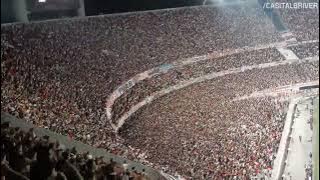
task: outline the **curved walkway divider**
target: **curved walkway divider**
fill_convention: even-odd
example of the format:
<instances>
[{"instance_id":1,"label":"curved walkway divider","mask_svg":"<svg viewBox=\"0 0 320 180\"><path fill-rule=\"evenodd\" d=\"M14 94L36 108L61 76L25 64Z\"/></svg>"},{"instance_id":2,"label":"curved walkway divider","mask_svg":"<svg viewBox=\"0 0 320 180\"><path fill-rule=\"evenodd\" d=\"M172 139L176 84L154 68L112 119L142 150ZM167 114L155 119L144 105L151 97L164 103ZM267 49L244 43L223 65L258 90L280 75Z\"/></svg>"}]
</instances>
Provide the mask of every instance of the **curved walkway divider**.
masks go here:
<instances>
[{"instance_id":1,"label":"curved walkway divider","mask_svg":"<svg viewBox=\"0 0 320 180\"><path fill-rule=\"evenodd\" d=\"M312 62L319 61L319 57L314 57L312 58L308 58L301 60L297 59L293 59L277 62L275 62L260 64L249 66L244 66L240 68L236 68L230 69L225 71L215 72L202 76L185 81L182 82L176 85L170 87L166 89L158 91L145 98L142 101L135 105L127 112L117 120L117 124L111 123L116 132L120 131L119 130L128 118L142 107L150 103L156 99L174 91L187 87L196 83L200 83L209 80L227 75L241 73L249 70L266 68L275 67L280 65L284 65L288 64L297 63Z\"/></svg>"},{"instance_id":2,"label":"curved walkway divider","mask_svg":"<svg viewBox=\"0 0 320 180\"><path fill-rule=\"evenodd\" d=\"M304 94L311 95L318 94L319 90L317 89L304 89L304 87L317 86L319 86L319 81L312 81L304 83L299 83L285 86L276 88L268 89L261 91L255 92L249 95L238 97L232 100L234 101L245 100L245 99L254 98L264 97L268 96L272 97L276 97L280 95L289 96L289 97L296 96L300 96L300 94L298 93L303 92Z\"/></svg>"},{"instance_id":3,"label":"curved walkway divider","mask_svg":"<svg viewBox=\"0 0 320 180\"><path fill-rule=\"evenodd\" d=\"M121 85L114 91L111 94L108 98L106 102L106 116L112 127L116 132L119 128L119 125L114 124L112 121L113 116L112 109L113 105L117 99L127 91L133 87L138 83L146 79L154 77L155 75L167 73L169 70L185 66L186 65L206 60L222 57L239 53L246 52L254 51L263 49L277 47L277 48L286 47L296 46L298 45L310 43L319 42L318 40L313 40L309 41L305 41L296 43L290 43L286 41L252 47L247 47L236 49L230 49L223 51L210 53L210 54L183 59L174 62L170 64L164 64L154 68L148 70L138 74L133 77ZM146 98L146 102L142 102L136 105L136 108L144 106L148 102L153 100L152 95L151 97ZM162 91L167 91L172 92L170 89ZM246 69L244 67L241 71Z\"/></svg>"}]
</instances>

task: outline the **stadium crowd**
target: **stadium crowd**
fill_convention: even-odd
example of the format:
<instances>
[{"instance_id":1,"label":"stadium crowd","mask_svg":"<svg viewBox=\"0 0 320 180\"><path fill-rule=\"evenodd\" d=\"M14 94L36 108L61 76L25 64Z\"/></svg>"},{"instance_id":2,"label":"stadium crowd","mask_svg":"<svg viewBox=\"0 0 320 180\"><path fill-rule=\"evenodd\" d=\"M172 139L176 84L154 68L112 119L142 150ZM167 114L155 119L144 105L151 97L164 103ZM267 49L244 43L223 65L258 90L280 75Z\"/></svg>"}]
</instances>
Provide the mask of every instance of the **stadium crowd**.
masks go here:
<instances>
[{"instance_id":1,"label":"stadium crowd","mask_svg":"<svg viewBox=\"0 0 320 180\"><path fill-rule=\"evenodd\" d=\"M298 57L302 59L303 58L319 56L319 42L315 42L313 43L309 43L296 46L292 46L288 48L293 51Z\"/></svg>"},{"instance_id":2,"label":"stadium crowd","mask_svg":"<svg viewBox=\"0 0 320 180\"><path fill-rule=\"evenodd\" d=\"M145 171L137 172L133 166L131 170L127 169L126 162L122 164L117 163L110 158L110 162L105 162L103 156L94 158L88 152L79 154L75 148L68 149L58 142L50 142L49 136L38 137L31 128L27 133L18 127L10 127L10 124L6 122L1 124L1 179L12 179L16 180L39 179L62 180L80 180L84 179L89 180L146 180L150 179L145 173Z\"/></svg>"},{"instance_id":3,"label":"stadium crowd","mask_svg":"<svg viewBox=\"0 0 320 180\"><path fill-rule=\"evenodd\" d=\"M128 90L114 102L113 109L113 120L116 124L116 120L122 116L126 112L134 105L140 102L145 98L158 91L165 89L170 86L176 85L184 81L202 76L215 72L223 71L235 68L239 68L244 66L248 66L279 61L284 60L284 57L274 48L266 48L268 49L255 50L247 52L237 53L229 55L214 59L210 59L171 69L166 73L157 75L151 78L146 79L139 83L138 83L132 88Z\"/></svg>"},{"instance_id":4,"label":"stadium crowd","mask_svg":"<svg viewBox=\"0 0 320 180\"><path fill-rule=\"evenodd\" d=\"M233 178L260 176L267 173L272 166L272 161L277 150L284 122L286 102L279 102L275 105L275 99L270 98L264 99L257 98L239 101L232 101L235 97L248 95L255 91L273 88L294 83L313 81L318 79L318 62L312 63L296 64L266 69L257 69L250 72L239 73L235 76L226 76L191 86L168 95L147 106L127 120L120 132L128 143L136 147L144 147L151 162L158 162L158 164L167 165L177 171L192 177L203 179L207 177L217 179L224 177ZM228 164L215 162L219 159L227 159ZM242 166L246 167L244 172ZM174 161L169 159L173 157Z\"/></svg>"},{"instance_id":5,"label":"stadium crowd","mask_svg":"<svg viewBox=\"0 0 320 180\"><path fill-rule=\"evenodd\" d=\"M238 77L227 76L213 81L218 85L200 88L184 95L172 94L181 99L202 94L201 103L212 103L205 106L212 110L216 108L221 112L198 112L197 107L204 106L198 103L190 106L202 116L211 115L215 118L199 118L199 122L189 114L180 117L170 118L174 109L167 106L175 104L177 100L165 102L158 109L150 110L146 107L143 114L128 121L121 133L121 137L114 133L105 116L105 101L110 93L120 84L136 74L164 63L169 63L178 59L209 53L213 51L272 43L282 39L260 9L249 7L220 7L193 7L180 9L114 16L89 17L81 19L1 26L1 110L28 121L39 127L43 127L96 147L100 147L129 159L139 161L173 174L177 172L190 178L241 178L269 173L283 126L283 110L286 105L275 106L272 100L241 101L237 106L227 102L236 96L245 95L257 90L311 80L318 77L318 63L308 63L280 67L273 69L251 71ZM250 64L270 60L259 58L245 58L249 54L242 54L241 58L237 57L226 60L213 61L213 68L237 67L246 61ZM184 72L173 72L167 79L183 78ZM7 170L19 171L6 162L6 155L1 159ZM273 50L270 55L276 62L280 56ZM220 97L212 97L205 100L206 96L219 94ZM82 157L89 163L96 161ZM142 84L138 90L145 89L146 85ZM159 79L152 79L153 83L157 84ZM200 122L208 119L208 124ZM39 138L40 145L45 140ZM191 73L194 67L189 65ZM49 157L43 157L47 162Z\"/></svg>"},{"instance_id":6,"label":"stadium crowd","mask_svg":"<svg viewBox=\"0 0 320 180\"><path fill-rule=\"evenodd\" d=\"M213 7L193 7L174 10L168 10L129 15L88 17L81 19L44 22L27 24L1 25L1 72L2 91L1 98L3 111L8 112L18 117L23 118L37 126L47 128L63 134L68 134L74 138L95 146L101 146L115 153L123 154L121 140L113 134L110 126L106 122L104 103L109 94L121 83L138 73L161 64L200 54L205 54L213 50L230 49L245 46L252 46L262 43L276 42L278 36L269 20L263 17L263 13L259 9L250 7L228 7L217 10ZM247 31L246 36L236 29L240 28ZM211 26L213 22L220 23L222 26ZM102 136L97 136L95 132L100 132L104 132Z\"/></svg>"},{"instance_id":7,"label":"stadium crowd","mask_svg":"<svg viewBox=\"0 0 320 180\"><path fill-rule=\"evenodd\" d=\"M318 8L284 8L278 9L279 14L280 14L285 25L289 29L292 31L298 41L315 40L319 40L319 18L317 18L319 15L319 7L317 7ZM279 2L301 3L300 1L294 0L290 1L284 0L277 0L277 2ZM317 3L318 5L319 6L319 2L314 0L309 0L304 2L304 3L308 3L308 1L313 3Z\"/></svg>"},{"instance_id":8,"label":"stadium crowd","mask_svg":"<svg viewBox=\"0 0 320 180\"><path fill-rule=\"evenodd\" d=\"M158 112L152 113L149 109L137 115L136 119L131 119L125 126L122 133L128 138L128 142L132 143L136 146L144 146L153 162L157 162L165 167L171 168L185 175L189 178L204 179L247 179L258 176L270 177L270 173L281 136L284 114L278 110L285 107L287 103L279 103L277 108L270 99L255 99L251 101L244 101L238 102L233 105L230 103L224 103L224 105L214 105L215 111L209 111L209 109L199 108L198 112L191 111L190 104L190 100L183 101L178 98L179 105L175 106L173 111L166 111L166 114L156 117ZM173 106L163 107L155 105L155 107L150 107L150 110L171 108ZM218 111L229 111L225 114L219 114ZM210 104L208 102L204 102L206 106ZM144 133L137 133L138 129ZM157 132L153 132L155 129L160 129ZM148 118L140 123L138 121ZM165 130L159 127L167 127ZM170 101L169 97L168 99L162 101ZM141 140L140 145L137 140ZM269 105L267 108L263 106ZM149 132L146 128L150 128ZM184 103L187 105L180 105Z\"/></svg>"}]
</instances>

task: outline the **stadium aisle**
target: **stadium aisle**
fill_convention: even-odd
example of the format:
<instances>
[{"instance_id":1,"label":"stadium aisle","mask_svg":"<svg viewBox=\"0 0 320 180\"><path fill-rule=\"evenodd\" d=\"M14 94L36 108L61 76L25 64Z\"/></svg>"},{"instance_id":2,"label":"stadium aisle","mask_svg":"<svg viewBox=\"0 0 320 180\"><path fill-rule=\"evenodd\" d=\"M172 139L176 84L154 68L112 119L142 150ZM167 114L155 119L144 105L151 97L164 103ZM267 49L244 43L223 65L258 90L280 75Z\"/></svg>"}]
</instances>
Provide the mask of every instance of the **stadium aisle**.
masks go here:
<instances>
[{"instance_id":1,"label":"stadium aisle","mask_svg":"<svg viewBox=\"0 0 320 180\"><path fill-rule=\"evenodd\" d=\"M310 155L312 151L312 132L310 124L310 120L312 117L312 109L313 107L311 103L312 99L308 99L297 104L297 108L295 114L294 122L289 147L289 153L286 162L285 170L283 175L284 179L293 180L299 180L308 179L308 175L307 173L312 161Z\"/></svg>"}]
</instances>

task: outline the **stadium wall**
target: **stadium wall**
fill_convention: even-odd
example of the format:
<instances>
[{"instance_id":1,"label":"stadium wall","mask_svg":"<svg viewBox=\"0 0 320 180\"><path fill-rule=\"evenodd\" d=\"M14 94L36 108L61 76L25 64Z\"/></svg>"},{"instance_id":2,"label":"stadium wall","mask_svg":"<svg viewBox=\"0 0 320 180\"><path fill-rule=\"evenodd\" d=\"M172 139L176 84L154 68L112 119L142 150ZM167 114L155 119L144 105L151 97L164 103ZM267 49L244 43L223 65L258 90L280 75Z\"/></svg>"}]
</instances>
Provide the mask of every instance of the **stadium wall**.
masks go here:
<instances>
[{"instance_id":1,"label":"stadium wall","mask_svg":"<svg viewBox=\"0 0 320 180\"><path fill-rule=\"evenodd\" d=\"M276 158L274 161L274 162L271 179L276 180L280 180L284 170L286 158L288 153L288 149L290 140L290 135L292 131L292 126L295 113L297 105L298 99L293 99L295 100L292 100L289 106L287 114L284 128L280 142Z\"/></svg>"},{"instance_id":2,"label":"stadium wall","mask_svg":"<svg viewBox=\"0 0 320 180\"><path fill-rule=\"evenodd\" d=\"M313 130L313 178L311 179L318 180L319 180L319 97L315 99L316 101L314 114L313 125L314 129Z\"/></svg>"}]
</instances>

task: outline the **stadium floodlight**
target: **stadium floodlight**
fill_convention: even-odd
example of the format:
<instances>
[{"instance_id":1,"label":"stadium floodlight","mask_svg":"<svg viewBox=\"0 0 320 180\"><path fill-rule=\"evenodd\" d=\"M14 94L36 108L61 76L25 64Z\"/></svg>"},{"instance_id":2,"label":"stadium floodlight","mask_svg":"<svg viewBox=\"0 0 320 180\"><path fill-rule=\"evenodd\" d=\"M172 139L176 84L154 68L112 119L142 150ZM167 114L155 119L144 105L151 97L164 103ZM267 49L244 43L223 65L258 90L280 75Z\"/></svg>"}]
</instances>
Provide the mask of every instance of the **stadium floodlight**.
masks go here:
<instances>
[{"instance_id":1,"label":"stadium floodlight","mask_svg":"<svg viewBox=\"0 0 320 180\"><path fill-rule=\"evenodd\" d=\"M38 0L39 3L45 3L47 1L45 0Z\"/></svg>"}]
</instances>

